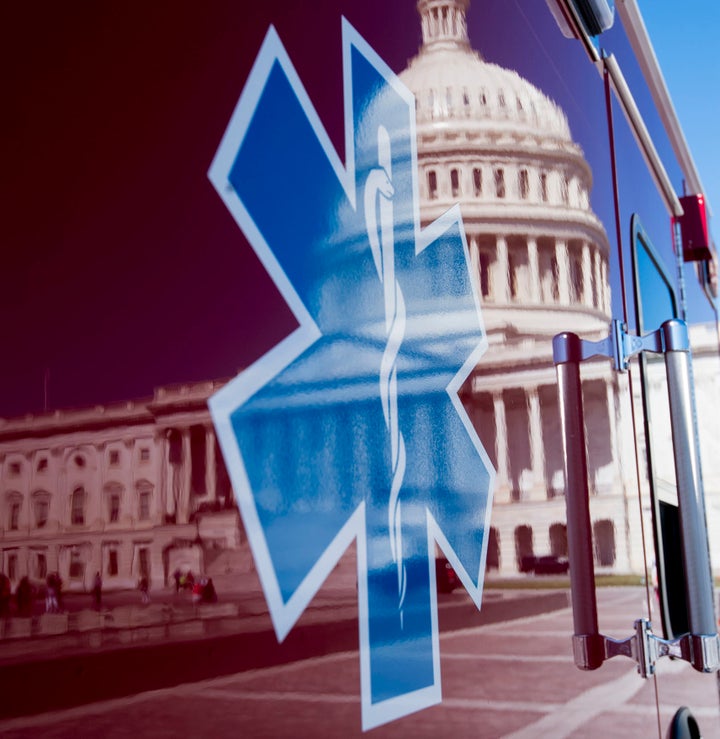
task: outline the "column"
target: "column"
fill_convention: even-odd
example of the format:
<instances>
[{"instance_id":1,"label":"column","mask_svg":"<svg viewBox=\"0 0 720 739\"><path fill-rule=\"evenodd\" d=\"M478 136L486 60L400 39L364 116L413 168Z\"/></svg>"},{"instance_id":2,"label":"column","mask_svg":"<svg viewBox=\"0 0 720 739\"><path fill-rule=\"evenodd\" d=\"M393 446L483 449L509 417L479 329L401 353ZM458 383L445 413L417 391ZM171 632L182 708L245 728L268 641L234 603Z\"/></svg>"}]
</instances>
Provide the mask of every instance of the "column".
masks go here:
<instances>
[{"instance_id":1,"label":"column","mask_svg":"<svg viewBox=\"0 0 720 739\"><path fill-rule=\"evenodd\" d=\"M177 523L187 523L189 519L190 509L191 467L191 442L189 429L185 428L182 432L182 463L180 473L182 475L181 482L180 499L177 514Z\"/></svg>"},{"instance_id":2,"label":"column","mask_svg":"<svg viewBox=\"0 0 720 739\"><path fill-rule=\"evenodd\" d=\"M590 307L592 307L592 270L590 250L587 242L583 242L582 249L582 273L583 305Z\"/></svg>"},{"instance_id":3,"label":"column","mask_svg":"<svg viewBox=\"0 0 720 739\"><path fill-rule=\"evenodd\" d=\"M164 516L169 513L168 506L168 484L169 477L167 440L163 430L157 430L154 439L154 447L155 445L153 460L160 460L157 465L156 494L153 507L151 511L151 517L155 522L156 518L156 509L159 509L161 516L161 522L164 523ZM131 494L135 495L136 491L134 489Z\"/></svg>"},{"instance_id":4,"label":"column","mask_svg":"<svg viewBox=\"0 0 720 739\"><path fill-rule=\"evenodd\" d=\"M610 431L610 446L613 463L613 479L612 483L613 489L617 489L617 485L621 485L620 462L618 455L617 422L615 410L615 395L613 382L609 379L605 379L606 402Z\"/></svg>"},{"instance_id":5,"label":"column","mask_svg":"<svg viewBox=\"0 0 720 739\"><path fill-rule=\"evenodd\" d=\"M161 473L163 524L165 521L165 516L171 516L175 514L174 477L174 468L170 461L170 440L168 436L172 430L164 428L160 444L162 452L162 464Z\"/></svg>"},{"instance_id":6,"label":"column","mask_svg":"<svg viewBox=\"0 0 720 739\"><path fill-rule=\"evenodd\" d=\"M532 303L541 303L541 285L539 263L537 240L533 237L528 237L527 242L529 271L530 291L530 298Z\"/></svg>"},{"instance_id":7,"label":"column","mask_svg":"<svg viewBox=\"0 0 720 739\"><path fill-rule=\"evenodd\" d=\"M600 268L600 257L599 252L595 249L593 256L593 273L595 289L594 296L593 307L602 310L602 294L603 296Z\"/></svg>"},{"instance_id":8,"label":"column","mask_svg":"<svg viewBox=\"0 0 720 739\"><path fill-rule=\"evenodd\" d=\"M212 426L206 426L205 444L206 450L205 476L206 490L209 500L213 501L217 501L217 476L215 454L215 437Z\"/></svg>"},{"instance_id":9,"label":"column","mask_svg":"<svg viewBox=\"0 0 720 739\"><path fill-rule=\"evenodd\" d=\"M602 259L601 264L602 287L603 305L604 311L609 315L611 311L610 298L610 288L608 278L607 260Z\"/></svg>"},{"instance_id":10,"label":"column","mask_svg":"<svg viewBox=\"0 0 720 739\"><path fill-rule=\"evenodd\" d=\"M493 401L496 430L497 464L498 468L497 473L497 483L496 488L499 494L502 490L502 496L498 495L498 498L502 497L505 502L508 498L509 479L507 436L507 425L504 401L502 395L502 391L493 392Z\"/></svg>"},{"instance_id":11,"label":"column","mask_svg":"<svg viewBox=\"0 0 720 739\"><path fill-rule=\"evenodd\" d=\"M477 236L470 236L469 251L471 269L471 273L475 281L479 297L482 301L482 295L480 275L480 268L479 249Z\"/></svg>"},{"instance_id":12,"label":"column","mask_svg":"<svg viewBox=\"0 0 720 739\"><path fill-rule=\"evenodd\" d=\"M531 463L533 475L533 487L530 495L530 499L543 500L547 497L544 472L545 466L545 461L539 396L537 386L528 390L530 431Z\"/></svg>"},{"instance_id":13,"label":"column","mask_svg":"<svg viewBox=\"0 0 720 739\"><path fill-rule=\"evenodd\" d=\"M496 243L497 260L495 266L494 292L498 303L507 303L509 300L509 267L508 248L507 241L504 236L498 235Z\"/></svg>"},{"instance_id":14,"label":"column","mask_svg":"<svg viewBox=\"0 0 720 739\"><path fill-rule=\"evenodd\" d=\"M558 269L558 281L559 303L562 305L567 305L570 303L569 280L569 259L567 242L563 240L557 240L555 246L555 250Z\"/></svg>"}]
</instances>

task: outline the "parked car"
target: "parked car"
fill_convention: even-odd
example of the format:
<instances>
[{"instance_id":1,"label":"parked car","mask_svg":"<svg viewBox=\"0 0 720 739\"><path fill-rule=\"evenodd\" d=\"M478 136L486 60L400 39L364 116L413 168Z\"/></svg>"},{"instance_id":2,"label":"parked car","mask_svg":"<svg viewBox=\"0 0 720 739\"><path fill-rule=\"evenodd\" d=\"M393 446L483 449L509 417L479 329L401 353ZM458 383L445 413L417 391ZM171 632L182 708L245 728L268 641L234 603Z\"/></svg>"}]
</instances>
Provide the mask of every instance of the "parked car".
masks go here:
<instances>
[{"instance_id":1,"label":"parked car","mask_svg":"<svg viewBox=\"0 0 720 739\"><path fill-rule=\"evenodd\" d=\"M453 567L445 557L437 557L435 562L436 566L436 576L437 588L439 592L447 593L451 592L460 585L459 579Z\"/></svg>"},{"instance_id":2,"label":"parked car","mask_svg":"<svg viewBox=\"0 0 720 739\"><path fill-rule=\"evenodd\" d=\"M567 559L562 559L553 555L536 557L533 569L536 575L557 574L567 574L569 570L569 563Z\"/></svg>"}]
</instances>

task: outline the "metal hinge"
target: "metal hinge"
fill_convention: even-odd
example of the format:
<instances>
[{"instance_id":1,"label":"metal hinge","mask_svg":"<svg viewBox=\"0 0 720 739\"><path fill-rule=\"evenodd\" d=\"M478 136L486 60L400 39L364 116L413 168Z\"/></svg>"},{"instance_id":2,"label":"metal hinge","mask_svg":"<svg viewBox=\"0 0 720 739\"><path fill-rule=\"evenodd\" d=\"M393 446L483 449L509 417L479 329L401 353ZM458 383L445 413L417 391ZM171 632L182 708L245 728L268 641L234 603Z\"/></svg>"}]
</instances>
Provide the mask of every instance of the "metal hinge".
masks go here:
<instances>
[{"instance_id":1,"label":"metal hinge","mask_svg":"<svg viewBox=\"0 0 720 739\"><path fill-rule=\"evenodd\" d=\"M573 652L576 665L582 669L592 669L596 658L591 654L599 648L603 653L601 662L620 655L635 660L638 672L644 678L648 678L655 674L655 666L658 659L666 656L690 662L696 670L708 673L718 671L720 667L720 638L718 634L708 635L698 635L686 634L676 639L670 640L663 639L652 633L651 622L646 619L639 619L634 622L635 633L626 639L618 640L602 635L573 635Z\"/></svg>"},{"instance_id":2,"label":"metal hinge","mask_svg":"<svg viewBox=\"0 0 720 739\"><path fill-rule=\"evenodd\" d=\"M570 361L584 361L595 356L602 356L610 358L616 371L627 371L630 359L641 351L647 351L655 353L663 353L670 348L677 351L689 351L689 343L684 325L679 322L670 322L659 329L643 336L638 336L628 333L626 324L616 318L610 325L610 331L607 337L599 341L579 340L580 355L575 357L569 356L569 344L561 339L565 334L558 335L553 342L555 364Z\"/></svg>"}]
</instances>

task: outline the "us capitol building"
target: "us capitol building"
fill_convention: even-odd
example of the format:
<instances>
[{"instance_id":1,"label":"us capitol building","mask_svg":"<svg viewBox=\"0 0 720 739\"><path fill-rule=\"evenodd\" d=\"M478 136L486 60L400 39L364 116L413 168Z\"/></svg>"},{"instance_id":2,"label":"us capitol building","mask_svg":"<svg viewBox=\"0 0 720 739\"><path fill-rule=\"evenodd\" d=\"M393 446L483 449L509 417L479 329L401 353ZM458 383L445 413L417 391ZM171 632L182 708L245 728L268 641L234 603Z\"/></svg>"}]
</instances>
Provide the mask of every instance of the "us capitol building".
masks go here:
<instances>
[{"instance_id":1,"label":"us capitol building","mask_svg":"<svg viewBox=\"0 0 720 739\"><path fill-rule=\"evenodd\" d=\"M400 77L416 97L421 218L425 226L459 202L478 285L489 346L461 396L497 472L487 564L490 574L518 574L525 556L567 553L562 446L551 337L565 330L589 339L603 338L610 322L609 245L603 226L590 207L592 173L570 131L565 114L553 101L516 73L487 61L470 47L465 19L467 0L419 0L423 45ZM166 584L176 568L198 571L249 566L245 537L212 427L206 401L223 383L210 382L156 389L153 399L0 421L0 567L15 584L24 574L37 581L57 570L70 589L89 588L96 571L101 571L106 588L134 586L144 574L155 588ZM640 512L626 378L611 371L609 361L585 362L583 375L596 564L599 572L643 572ZM717 354L711 351L717 334L701 325L692 331L701 348L694 361L700 413L718 393ZM718 471L706 469L707 511L710 530L720 525ZM720 434L702 432L704 461L720 459Z\"/></svg>"}]
</instances>

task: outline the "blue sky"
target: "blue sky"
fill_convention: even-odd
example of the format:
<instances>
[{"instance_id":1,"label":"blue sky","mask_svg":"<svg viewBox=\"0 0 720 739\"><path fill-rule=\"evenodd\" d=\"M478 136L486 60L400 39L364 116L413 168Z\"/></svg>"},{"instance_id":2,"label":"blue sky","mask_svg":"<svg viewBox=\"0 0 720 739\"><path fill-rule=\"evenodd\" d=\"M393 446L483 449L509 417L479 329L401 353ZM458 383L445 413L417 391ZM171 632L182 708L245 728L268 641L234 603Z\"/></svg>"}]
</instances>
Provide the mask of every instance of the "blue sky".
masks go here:
<instances>
[{"instance_id":1,"label":"blue sky","mask_svg":"<svg viewBox=\"0 0 720 739\"><path fill-rule=\"evenodd\" d=\"M637 0L658 58L679 119L692 153L714 217L711 228L716 245L720 244L719 230L720 216L720 128L718 119L720 115L720 59L717 52L717 36L720 29L720 4L715 0L689 0L685 3L677 3L666 0Z\"/></svg>"}]
</instances>

